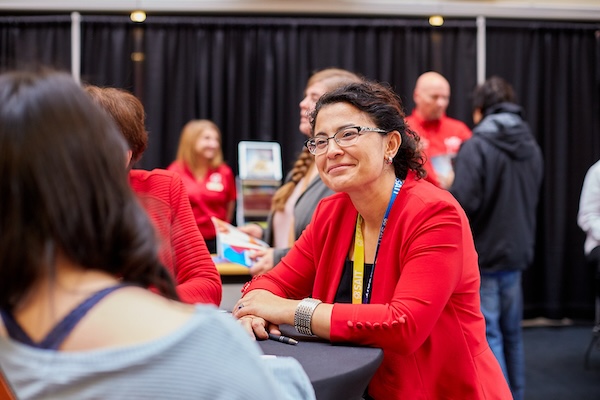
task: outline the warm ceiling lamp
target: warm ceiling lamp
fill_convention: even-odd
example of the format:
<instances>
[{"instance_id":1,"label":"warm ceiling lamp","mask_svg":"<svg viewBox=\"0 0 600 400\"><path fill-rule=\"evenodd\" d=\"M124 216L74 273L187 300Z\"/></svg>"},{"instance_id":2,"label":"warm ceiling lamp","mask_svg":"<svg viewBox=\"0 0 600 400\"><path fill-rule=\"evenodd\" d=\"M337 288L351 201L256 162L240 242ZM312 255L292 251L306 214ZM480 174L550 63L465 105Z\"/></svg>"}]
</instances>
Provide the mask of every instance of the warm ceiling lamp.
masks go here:
<instances>
[{"instance_id":1,"label":"warm ceiling lamp","mask_svg":"<svg viewBox=\"0 0 600 400\"><path fill-rule=\"evenodd\" d=\"M140 10L134 10L130 15L130 19L134 22L140 23L145 21L146 19L146 14L144 11Z\"/></svg>"},{"instance_id":2,"label":"warm ceiling lamp","mask_svg":"<svg viewBox=\"0 0 600 400\"><path fill-rule=\"evenodd\" d=\"M440 15L434 15L429 17L429 24L432 26L442 26L444 22L444 20L442 16Z\"/></svg>"}]
</instances>

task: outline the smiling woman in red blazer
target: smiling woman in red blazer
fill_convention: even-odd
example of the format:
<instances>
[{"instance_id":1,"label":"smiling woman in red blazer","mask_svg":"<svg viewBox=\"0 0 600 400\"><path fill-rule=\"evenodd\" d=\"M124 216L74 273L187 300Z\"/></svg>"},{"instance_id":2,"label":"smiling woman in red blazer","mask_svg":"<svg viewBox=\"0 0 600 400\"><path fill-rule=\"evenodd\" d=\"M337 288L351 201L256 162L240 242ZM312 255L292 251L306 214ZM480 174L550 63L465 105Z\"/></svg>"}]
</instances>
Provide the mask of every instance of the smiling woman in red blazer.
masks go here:
<instances>
[{"instance_id":1,"label":"smiling woman in red blazer","mask_svg":"<svg viewBox=\"0 0 600 400\"><path fill-rule=\"evenodd\" d=\"M252 280L233 310L234 316L259 339L267 338L267 331L278 333L279 324L293 324L300 333L311 334L337 342L351 343L383 348L384 360L369 385L365 398L387 399L511 399L511 394L498 363L486 342L484 320L480 311L478 262L469 225L461 207L449 193L421 179L425 174L416 134L406 126L399 96L384 85L366 82L346 86L324 95L317 104L312 121L314 136L306 142L324 182L338 193L320 202L310 224L288 254L273 270Z\"/></svg>"}]
</instances>

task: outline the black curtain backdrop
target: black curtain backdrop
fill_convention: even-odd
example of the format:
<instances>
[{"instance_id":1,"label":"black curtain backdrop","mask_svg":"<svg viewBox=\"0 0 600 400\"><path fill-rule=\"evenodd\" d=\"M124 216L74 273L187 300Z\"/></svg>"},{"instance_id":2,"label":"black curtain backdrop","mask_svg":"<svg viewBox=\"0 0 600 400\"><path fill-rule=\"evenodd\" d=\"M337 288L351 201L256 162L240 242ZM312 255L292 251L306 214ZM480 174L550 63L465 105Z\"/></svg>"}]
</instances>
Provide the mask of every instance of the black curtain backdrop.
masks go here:
<instances>
[{"instance_id":1,"label":"black curtain backdrop","mask_svg":"<svg viewBox=\"0 0 600 400\"><path fill-rule=\"evenodd\" d=\"M143 97L148 114L148 127L153 140L140 164L144 167L164 167L174 158L180 130L187 121L194 118L207 118L216 122L223 130L225 158L237 172L237 143L242 140L278 141L282 146L284 172L290 169L305 139L298 131L299 107L306 81L314 70L334 66L349 69L371 79L387 82L395 88L412 108L412 89L417 76L424 71L434 68L446 75L456 91L470 90L475 83L475 21L453 21L438 29L432 29L425 21L405 19L255 17L156 17L150 17L143 26L145 59ZM467 103L457 102L452 104L449 112L463 119L471 114Z\"/></svg>"},{"instance_id":2,"label":"black curtain backdrop","mask_svg":"<svg viewBox=\"0 0 600 400\"><path fill-rule=\"evenodd\" d=\"M413 107L412 92L416 78L424 71L435 70L446 76L453 88L448 114L472 126L470 94L476 83L476 29L474 19L449 20L440 28L431 28L425 20L404 18L293 17L289 16L149 16L144 24L133 24L126 16L82 15L82 80L93 84L123 87L135 93L145 104L151 143L139 166L147 169L167 166L174 157L181 127L191 118L213 119L223 130L225 159L237 172L237 143L242 140L278 141L282 146L284 172L289 170L304 140L298 129L300 102L306 80L313 70L334 66L352 70L368 78L389 83L403 98L408 113ZM593 307L591 271L587 270L582 250L584 236L576 224L579 194L586 169L600 156L600 24L487 19L487 76L498 74L512 83L544 153L546 166L539 216L535 264L524 275L526 317L577 318L592 319ZM68 16L0 16L0 69L20 67L35 62L68 68L70 61L70 20Z\"/></svg>"},{"instance_id":3,"label":"black curtain backdrop","mask_svg":"<svg viewBox=\"0 0 600 400\"><path fill-rule=\"evenodd\" d=\"M486 36L487 42L487 75L500 75L512 83L526 112L526 117L544 153L545 175L538 215L537 246L534 264L524 275L526 315L568 316L581 318L588 315L593 301L593 274L586 264L582 248L585 236L576 223L580 191L586 171L600 156L600 24L570 23L542 21L521 21L487 20Z\"/></svg>"},{"instance_id":4,"label":"black curtain backdrop","mask_svg":"<svg viewBox=\"0 0 600 400\"><path fill-rule=\"evenodd\" d=\"M48 67L59 70L71 71L71 19L69 15L23 16L0 16L0 71L24 68Z\"/></svg>"},{"instance_id":5,"label":"black curtain backdrop","mask_svg":"<svg viewBox=\"0 0 600 400\"><path fill-rule=\"evenodd\" d=\"M133 24L129 17L119 16L82 16L81 43L81 82L102 86L109 86L123 88L135 93L135 78L134 73L139 62L135 62L136 39L142 26Z\"/></svg>"}]
</instances>

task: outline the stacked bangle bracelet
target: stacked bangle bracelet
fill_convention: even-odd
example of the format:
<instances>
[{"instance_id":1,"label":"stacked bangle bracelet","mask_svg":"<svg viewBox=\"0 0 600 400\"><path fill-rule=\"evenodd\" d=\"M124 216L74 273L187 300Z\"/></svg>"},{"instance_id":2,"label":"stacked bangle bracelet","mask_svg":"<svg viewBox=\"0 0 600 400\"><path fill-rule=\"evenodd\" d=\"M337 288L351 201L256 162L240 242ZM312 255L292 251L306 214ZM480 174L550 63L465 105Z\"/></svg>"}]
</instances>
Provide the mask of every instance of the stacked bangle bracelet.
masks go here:
<instances>
[{"instance_id":1,"label":"stacked bangle bracelet","mask_svg":"<svg viewBox=\"0 0 600 400\"><path fill-rule=\"evenodd\" d=\"M321 302L320 300L312 298L306 298L301 300L297 307L295 311L294 318L294 325L297 331L301 334L312 335L311 324L312 316L316 308Z\"/></svg>"}]
</instances>

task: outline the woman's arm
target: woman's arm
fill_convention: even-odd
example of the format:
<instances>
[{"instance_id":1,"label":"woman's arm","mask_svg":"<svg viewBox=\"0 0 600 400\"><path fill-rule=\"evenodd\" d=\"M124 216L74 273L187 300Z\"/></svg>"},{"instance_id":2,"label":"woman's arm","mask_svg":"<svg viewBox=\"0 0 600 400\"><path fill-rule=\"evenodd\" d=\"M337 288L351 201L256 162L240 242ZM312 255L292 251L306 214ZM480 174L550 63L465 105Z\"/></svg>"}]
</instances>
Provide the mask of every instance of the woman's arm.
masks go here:
<instances>
[{"instance_id":1,"label":"woman's arm","mask_svg":"<svg viewBox=\"0 0 600 400\"><path fill-rule=\"evenodd\" d=\"M235 209L235 199L234 201L230 201L227 205L227 221L231 223L233 220L234 213Z\"/></svg>"},{"instance_id":2,"label":"woman's arm","mask_svg":"<svg viewBox=\"0 0 600 400\"><path fill-rule=\"evenodd\" d=\"M321 242L315 237L315 229L309 225L295 245L277 266L266 274L255 278L243 289L244 295L236 304L232 314L237 318L241 318L242 325L250 332L262 339L267 339L267 331L278 333L278 325L283 324L295 325L295 317L296 311L302 299L312 296L317 269L316 261L319 257L312 253L316 250L313 244ZM326 339L330 339L331 319L333 304L320 303L315 309L311 317L310 328L315 335ZM318 209L314 215L320 214Z\"/></svg>"},{"instance_id":3,"label":"woman's arm","mask_svg":"<svg viewBox=\"0 0 600 400\"><path fill-rule=\"evenodd\" d=\"M249 292L236 303L233 310L233 316L239 319L244 327L249 333L253 333L258 339L268 339L268 332L279 333L278 326L282 324L295 325L295 316L300 300L290 300L276 295L266 290L254 290ZM333 306L331 304L319 303L312 314L310 326L313 334L329 340L330 332L330 323Z\"/></svg>"},{"instance_id":4,"label":"woman's arm","mask_svg":"<svg viewBox=\"0 0 600 400\"><path fill-rule=\"evenodd\" d=\"M208 303L219 306L222 298L222 285L220 276L212 259L203 238L198 229L183 182L179 176L174 176L171 187L171 201L173 212L171 243L175 261L175 277L177 285L176 289L182 301L189 303Z\"/></svg>"},{"instance_id":5,"label":"woman's arm","mask_svg":"<svg viewBox=\"0 0 600 400\"><path fill-rule=\"evenodd\" d=\"M223 164L224 179L226 179L227 203L226 210L227 222L232 222L234 216L235 206L237 198L237 192L235 178L233 172L230 167L225 164Z\"/></svg>"}]
</instances>

